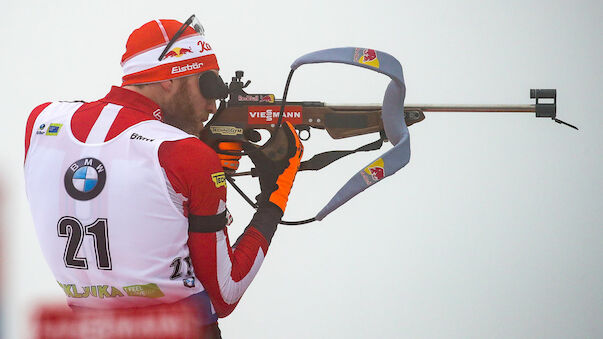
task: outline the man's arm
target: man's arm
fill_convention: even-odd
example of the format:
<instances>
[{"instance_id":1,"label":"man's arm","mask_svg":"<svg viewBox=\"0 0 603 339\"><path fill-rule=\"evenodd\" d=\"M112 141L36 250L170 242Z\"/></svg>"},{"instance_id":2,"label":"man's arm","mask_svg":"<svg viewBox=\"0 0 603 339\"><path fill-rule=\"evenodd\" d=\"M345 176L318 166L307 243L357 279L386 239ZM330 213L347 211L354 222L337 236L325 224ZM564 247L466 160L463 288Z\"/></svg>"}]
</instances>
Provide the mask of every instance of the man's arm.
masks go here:
<instances>
[{"instance_id":1,"label":"man's arm","mask_svg":"<svg viewBox=\"0 0 603 339\"><path fill-rule=\"evenodd\" d=\"M231 247L226 226L227 215L226 206L226 186L220 174L223 170L215 152L196 138L170 142L165 142L160 146L159 155L160 162L175 193L182 196L183 215L189 218L189 237L188 244L191 258L196 275L207 291L218 316L224 317L231 313L258 271L268 250L269 244L283 212L275 206L260 208L251 223L237 241L235 246Z\"/></svg>"}]
</instances>

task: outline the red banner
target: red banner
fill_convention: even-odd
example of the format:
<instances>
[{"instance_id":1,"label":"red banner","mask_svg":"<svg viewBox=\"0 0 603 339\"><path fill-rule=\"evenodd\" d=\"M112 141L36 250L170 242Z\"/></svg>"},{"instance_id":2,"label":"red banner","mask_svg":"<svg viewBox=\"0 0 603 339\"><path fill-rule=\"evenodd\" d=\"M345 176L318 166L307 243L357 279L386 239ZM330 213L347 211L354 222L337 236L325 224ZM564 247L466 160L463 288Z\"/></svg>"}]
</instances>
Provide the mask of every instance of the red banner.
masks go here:
<instances>
[{"instance_id":1,"label":"red banner","mask_svg":"<svg viewBox=\"0 0 603 339\"><path fill-rule=\"evenodd\" d=\"M271 106L248 106L248 123L252 125L265 125L276 124L278 120L280 111L280 106L273 105ZM303 123L302 112L302 106L285 106L283 117L283 121L288 121L294 124L299 124Z\"/></svg>"}]
</instances>

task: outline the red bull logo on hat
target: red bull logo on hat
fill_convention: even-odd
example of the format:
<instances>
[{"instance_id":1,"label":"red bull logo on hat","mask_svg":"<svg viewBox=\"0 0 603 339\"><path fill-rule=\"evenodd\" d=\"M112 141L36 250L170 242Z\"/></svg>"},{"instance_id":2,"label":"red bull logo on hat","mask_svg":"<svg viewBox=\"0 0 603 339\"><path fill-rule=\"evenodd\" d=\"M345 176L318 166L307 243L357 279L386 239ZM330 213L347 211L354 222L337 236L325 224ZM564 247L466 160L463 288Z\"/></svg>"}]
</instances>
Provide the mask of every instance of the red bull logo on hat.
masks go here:
<instances>
[{"instance_id":1,"label":"red bull logo on hat","mask_svg":"<svg viewBox=\"0 0 603 339\"><path fill-rule=\"evenodd\" d=\"M165 58L180 57L186 54L191 53L192 53L192 49L188 48L174 48L167 53L166 52Z\"/></svg>"},{"instance_id":2,"label":"red bull logo on hat","mask_svg":"<svg viewBox=\"0 0 603 339\"><path fill-rule=\"evenodd\" d=\"M384 178L385 176L384 166L384 162L382 158L379 158L364 169L361 173L367 185L371 185Z\"/></svg>"},{"instance_id":3,"label":"red bull logo on hat","mask_svg":"<svg viewBox=\"0 0 603 339\"><path fill-rule=\"evenodd\" d=\"M380 67L377 52L373 49L368 49L356 48L355 51L354 58L354 62L356 62L378 68Z\"/></svg>"}]
</instances>

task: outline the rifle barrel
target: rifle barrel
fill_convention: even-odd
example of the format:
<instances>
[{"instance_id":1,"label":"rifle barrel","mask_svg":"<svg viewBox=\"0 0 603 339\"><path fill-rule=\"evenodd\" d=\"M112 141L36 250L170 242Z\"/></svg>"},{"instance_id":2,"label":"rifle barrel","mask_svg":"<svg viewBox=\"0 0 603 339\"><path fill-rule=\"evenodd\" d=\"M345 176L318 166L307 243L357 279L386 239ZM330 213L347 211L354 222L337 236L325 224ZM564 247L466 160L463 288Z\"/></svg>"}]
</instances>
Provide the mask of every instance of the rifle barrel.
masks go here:
<instances>
[{"instance_id":1,"label":"rifle barrel","mask_svg":"<svg viewBox=\"0 0 603 339\"><path fill-rule=\"evenodd\" d=\"M512 113L536 113L536 117L543 117L556 118L556 89L530 89L530 98L535 100L535 104L527 105L421 105L411 104L405 105L405 112L487 112ZM381 109L380 105L366 105L362 106L355 106L352 110L366 110ZM336 110L349 110L350 106L345 106L327 105ZM541 102L542 99L546 102Z\"/></svg>"},{"instance_id":2,"label":"rifle barrel","mask_svg":"<svg viewBox=\"0 0 603 339\"><path fill-rule=\"evenodd\" d=\"M515 105L511 106L507 105L411 105L405 106L405 110L421 110L427 112L489 112L512 113L523 112L534 113L536 109L536 105Z\"/></svg>"},{"instance_id":3,"label":"rifle barrel","mask_svg":"<svg viewBox=\"0 0 603 339\"><path fill-rule=\"evenodd\" d=\"M409 104L404 107L405 111L441 112L490 112L513 113L521 112L532 113L536 111L536 105L447 105L433 105ZM345 105L340 104L336 105L327 104L324 106L340 111L372 111L381 110L381 105L377 104Z\"/></svg>"}]
</instances>

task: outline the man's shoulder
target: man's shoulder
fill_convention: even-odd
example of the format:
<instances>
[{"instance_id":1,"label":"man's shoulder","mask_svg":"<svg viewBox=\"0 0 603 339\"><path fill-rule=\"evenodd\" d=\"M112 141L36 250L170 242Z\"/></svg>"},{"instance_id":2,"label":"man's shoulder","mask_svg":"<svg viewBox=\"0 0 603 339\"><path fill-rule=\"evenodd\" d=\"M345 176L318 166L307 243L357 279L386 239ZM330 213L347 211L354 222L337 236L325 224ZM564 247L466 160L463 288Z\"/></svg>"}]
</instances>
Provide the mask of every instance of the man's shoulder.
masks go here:
<instances>
[{"instance_id":1,"label":"man's shoulder","mask_svg":"<svg viewBox=\"0 0 603 339\"><path fill-rule=\"evenodd\" d=\"M63 117L70 112L82 105L82 102L62 102L46 102L35 107L29 114L26 122L25 133L25 155L27 156L34 127L38 129L38 133L47 128L49 129L57 126L60 121L63 121ZM49 120L56 124L48 124ZM37 126L35 121L39 121Z\"/></svg>"},{"instance_id":2,"label":"man's shoulder","mask_svg":"<svg viewBox=\"0 0 603 339\"><path fill-rule=\"evenodd\" d=\"M162 142L158 151L158 160L165 173L170 184L176 192L183 194L189 201L189 212L196 215L214 215L219 209L219 201L226 201L225 179L221 164L215 151L197 138L192 137L180 140Z\"/></svg>"},{"instance_id":3,"label":"man's shoulder","mask_svg":"<svg viewBox=\"0 0 603 339\"><path fill-rule=\"evenodd\" d=\"M78 107L86 102L80 101L54 101L52 102L47 102L37 105L34 109L29 112L28 121L37 119L37 118L41 113L51 109L55 110L67 107L67 108Z\"/></svg>"},{"instance_id":4,"label":"man's shoulder","mask_svg":"<svg viewBox=\"0 0 603 339\"><path fill-rule=\"evenodd\" d=\"M29 113L27 121L27 127L31 127L30 124L32 125L40 114L53 102L47 102L37 106Z\"/></svg>"},{"instance_id":5,"label":"man's shoulder","mask_svg":"<svg viewBox=\"0 0 603 339\"><path fill-rule=\"evenodd\" d=\"M52 102L47 102L37 106L29 113L26 124L25 135L25 156L29 148L30 142L31 137L33 132L33 129L35 122L39 116ZM45 127L40 127L43 128Z\"/></svg>"},{"instance_id":6,"label":"man's shoulder","mask_svg":"<svg viewBox=\"0 0 603 339\"><path fill-rule=\"evenodd\" d=\"M81 107L85 103L82 101L57 101L53 102L46 102L42 104L37 105L34 109L30 111L27 119L26 128L28 130L30 130L35 122L41 116L45 119L60 118L76 110Z\"/></svg>"},{"instance_id":7,"label":"man's shoulder","mask_svg":"<svg viewBox=\"0 0 603 339\"><path fill-rule=\"evenodd\" d=\"M202 141L196 137L189 135L189 137L177 140L163 142L161 146L160 151L167 151L163 153L169 153L176 154L184 156L189 159L194 159L194 157L202 156L203 157L217 158L217 155L215 151Z\"/></svg>"},{"instance_id":8,"label":"man's shoulder","mask_svg":"<svg viewBox=\"0 0 603 339\"><path fill-rule=\"evenodd\" d=\"M216 152L202 141L194 137L172 141L162 142L158 151L158 156L160 164L164 169L176 172L185 173L189 181L194 181L199 180L208 175L219 173L223 171L220 161Z\"/></svg>"},{"instance_id":9,"label":"man's shoulder","mask_svg":"<svg viewBox=\"0 0 603 339\"><path fill-rule=\"evenodd\" d=\"M51 104L53 103L51 102L47 102L40 104L35 107L30 113L30 116L35 114L37 115L40 113L47 107Z\"/></svg>"}]
</instances>

